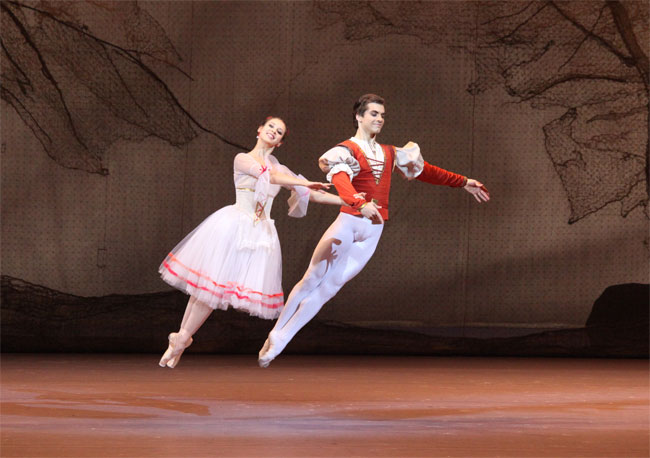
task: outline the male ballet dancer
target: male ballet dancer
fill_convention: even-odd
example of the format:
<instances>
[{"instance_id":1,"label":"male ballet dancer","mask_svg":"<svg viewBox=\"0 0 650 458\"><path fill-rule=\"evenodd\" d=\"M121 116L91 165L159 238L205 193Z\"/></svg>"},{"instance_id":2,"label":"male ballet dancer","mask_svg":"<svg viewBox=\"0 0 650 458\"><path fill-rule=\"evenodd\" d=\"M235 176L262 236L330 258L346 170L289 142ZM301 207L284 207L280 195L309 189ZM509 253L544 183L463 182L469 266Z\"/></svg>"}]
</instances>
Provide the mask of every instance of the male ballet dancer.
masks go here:
<instances>
[{"instance_id":1,"label":"male ballet dancer","mask_svg":"<svg viewBox=\"0 0 650 458\"><path fill-rule=\"evenodd\" d=\"M323 235L314 252L309 267L302 279L292 290L281 314L259 354L258 364L266 368L302 327L314 317L325 303L337 293L341 287L359 273L373 255L388 216L391 173L395 167L408 179L415 179L432 184L463 188L472 194L478 202L489 200L489 194L480 182L442 169L427 163L423 160L417 144L410 142L401 148L376 143L375 138L383 126L385 113L384 99L374 94L367 94L360 97L353 107L354 122L357 127L356 135L326 152L319 160L319 166L327 175L328 181L335 185L340 197L350 206L341 208L340 214ZM361 198L359 193L365 193L365 198Z\"/></svg>"}]
</instances>

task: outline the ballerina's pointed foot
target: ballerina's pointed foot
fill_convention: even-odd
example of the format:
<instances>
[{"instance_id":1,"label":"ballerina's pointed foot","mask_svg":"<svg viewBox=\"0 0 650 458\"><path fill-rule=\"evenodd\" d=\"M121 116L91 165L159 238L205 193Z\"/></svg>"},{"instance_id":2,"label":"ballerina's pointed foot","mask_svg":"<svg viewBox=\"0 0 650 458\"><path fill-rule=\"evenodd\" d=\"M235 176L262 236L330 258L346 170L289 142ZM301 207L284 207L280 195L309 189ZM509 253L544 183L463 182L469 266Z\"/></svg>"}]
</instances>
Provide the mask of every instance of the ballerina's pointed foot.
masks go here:
<instances>
[{"instance_id":1,"label":"ballerina's pointed foot","mask_svg":"<svg viewBox=\"0 0 650 458\"><path fill-rule=\"evenodd\" d=\"M282 352L287 343L285 342L272 332L271 332L260 353L258 359L258 365L263 368L268 367L273 360Z\"/></svg>"},{"instance_id":2,"label":"ballerina's pointed foot","mask_svg":"<svg viewBox=\"0 0 650 458\"><path fill-rule=\"evenodd\" d=\"M192 337L185 337L185 332L181 331L178 333L170 333L168 339L170 344L159 362L159 366L173 368L177 365L185 349L191 345L193 341Z\"/></svg>"}]
</instances>

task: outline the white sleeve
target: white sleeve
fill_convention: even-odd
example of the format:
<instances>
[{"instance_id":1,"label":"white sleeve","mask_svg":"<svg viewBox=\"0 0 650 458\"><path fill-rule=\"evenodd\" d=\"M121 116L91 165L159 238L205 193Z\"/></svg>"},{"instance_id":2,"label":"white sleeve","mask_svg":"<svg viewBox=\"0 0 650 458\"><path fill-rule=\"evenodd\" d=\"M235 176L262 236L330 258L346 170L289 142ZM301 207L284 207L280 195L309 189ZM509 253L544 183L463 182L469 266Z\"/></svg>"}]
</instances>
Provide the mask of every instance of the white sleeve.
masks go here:
<instances>
[{"instance_id":1,"label":"white sleeve","mask_svg":"<svg viewBox=\"0 0 650 458\"><path fill-rule=\"evenodd\" d=\"M258 178L255 185L254 200L257 202L263 203L267 200L270 190L270 171L269 167L263 166L247 154L245 153L240 153L236 155L234 162L234 172L249 175Z\"/></svg>"},{"instance_id":2,"label":"white sleeve","mask_svg":"<svg viewBox=\"0 0 650 458\"><path fill-rule=\"evenodd\" d=\"M415 143L409 141L405 147L399 148L396 147L395 162L396 167L404 174L407 179L411 180L419 176L423 169L424 165L424 160L420 152L420 147Z\"/></svg>"},{"instance_id":3,"label":"white sleeve","mask_svg":"<svg viewBox=\"0 0 650 458\"><path fill-rule=\"evenodd\" d=\"M257 178L263 173L265 172L265 168L262 166L254 159L245 153L240 153L235 156L234 163L234 171L239 173L244 174L250 175Z\"/></svg>"},{"instance_id":4,"label":"white sleeve","mask_svg":"<svg viewBox=\"0 0 650 458\"><path fill-rule=\"evenodd\" d=\"M289 208L288 215L292 217L299 218L306 216L310 195L310 189L303 186L296 185L294 186L283 186L291 190L291 194L288 200ZM296 175L287 167L277 162L273 165L279 172L308 181L306 178L301 175Z\"/></svg>"},{"instance_id":5,"label":"white sleeve","mask_svg":"<svg viewBox=\"0 0 650 458\"><path fill-rule=\"evenodd\" d=\"M360 165L348 149L342 146L337 146L324 153L319 159L319 166L323 172L327 173L327 180L331 183L331 178L336 174L340 172L346 172L349 176L351 180L359 174L360 170Z\"/></svg>"}]
</instances>

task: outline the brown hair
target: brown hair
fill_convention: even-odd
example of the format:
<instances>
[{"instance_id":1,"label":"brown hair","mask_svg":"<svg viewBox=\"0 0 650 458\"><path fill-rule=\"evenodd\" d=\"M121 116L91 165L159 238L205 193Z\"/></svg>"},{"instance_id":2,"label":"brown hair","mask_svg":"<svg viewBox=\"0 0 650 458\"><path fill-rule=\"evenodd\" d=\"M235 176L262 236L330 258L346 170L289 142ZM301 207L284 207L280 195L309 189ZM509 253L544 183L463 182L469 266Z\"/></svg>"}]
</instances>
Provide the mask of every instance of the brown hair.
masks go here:
<instances>
[{"instance_id":1,"label":"brown hair","mask_svg":"<svg viewBox=\"0 0 650 458\"><path fill-rule=\"evenodd\" d=\"M355 103L353 109L353 121L355 128L358 128L358 123L356 119L356 115L363 116L367 110L369 103L375 103L379 104L384 105L385 103L384 99L380 96L375 94L365 94L360 97Z\"/></svg>"},{"instance_id":2,"label":"brown hair","mask_svg":"<svg viewBox=\"0 0 650 458\"><path fill-rule=\"evenodd\" d=\"M265 126L268 121L272 119L278 119L284 123L285 125L285 131L282 136L282 141L284 142L288 134L289 130L286 121L282 118L278 116L268 116L264 119L265 120L258 125L263 126Z\"/></svg>"}]
</instances>

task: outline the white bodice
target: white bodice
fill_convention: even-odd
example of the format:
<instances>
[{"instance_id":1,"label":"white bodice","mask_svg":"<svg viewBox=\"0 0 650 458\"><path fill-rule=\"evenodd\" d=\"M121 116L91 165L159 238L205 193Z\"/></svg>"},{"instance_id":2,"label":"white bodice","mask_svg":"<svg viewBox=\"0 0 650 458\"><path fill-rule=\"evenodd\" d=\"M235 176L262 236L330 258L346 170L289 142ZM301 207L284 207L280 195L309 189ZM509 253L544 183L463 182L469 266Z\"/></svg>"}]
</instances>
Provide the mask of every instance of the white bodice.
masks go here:
<instances>
[{"instance_id":1,"label":"white bodice","mask_svg":"<svg viewBox=\"0 0 650 458\"><path fill-rule=\"evenodd\" d=\"M238 188L236 190L236 201L235 205L242 211L254 219L258 218L257 212L258 208L257 203L254 198L254 191ZM259 215L259 220L271 219L270 214L274 198L274 196L268 196L264 204L259 203L263 206L263 211Z\"/></svg>"},{"instance_id":2,"label":"white bodice","mask_svg":"<svg viewBox=\"0 0 650 458\"><path fill-rule=\"evenodd\" d=\"M296 177L294 173L286 167L280 164L274 156L269 155L266 161L266 166L263 166L246 153L240 153L235 157L234 166L234 182L236 190L236 207L256 221L265 220L271 220L271 209L275 197L282 186L270 183L270 171L273 170ZM295 217L302 217L306 212L309 195L309 189L301 186L286 186L293 192L289 202L290 206L289 215Z\"/></svg>"}]
</instances>

